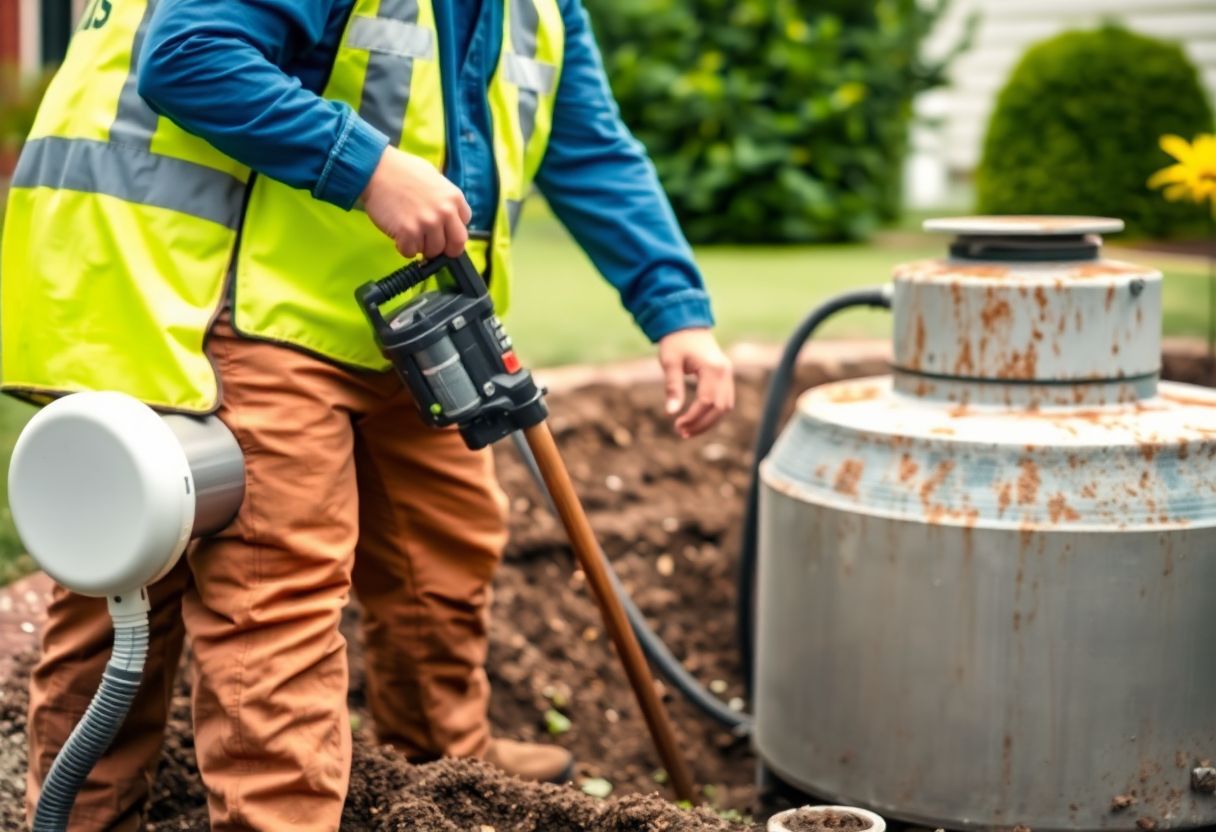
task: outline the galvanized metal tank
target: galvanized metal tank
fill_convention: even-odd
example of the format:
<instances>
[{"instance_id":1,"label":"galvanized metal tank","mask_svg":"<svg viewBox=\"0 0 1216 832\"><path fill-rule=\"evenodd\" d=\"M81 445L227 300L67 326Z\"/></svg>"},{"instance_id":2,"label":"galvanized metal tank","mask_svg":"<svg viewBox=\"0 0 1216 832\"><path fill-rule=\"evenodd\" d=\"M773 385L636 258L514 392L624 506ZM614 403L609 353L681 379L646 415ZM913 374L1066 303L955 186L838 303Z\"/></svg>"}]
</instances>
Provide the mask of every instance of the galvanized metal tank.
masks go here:
<instances>
[{"instance_id":1,"label":"galvanized metal tank","mask_svg":"<svg viewBox=\"0 0 1216 832\"><path fill-rule=\"evenodd\" d=\"M949 828L1028 827L1043 830L1178 828L1216 823L1215 772L1204 771L1216 747L1216 392L1160 381L1161 273L1101 257L1099 234L1121 229L1119 221L1078 218L970 218L932 222L928 228L957 234L949 258L899 266L894 281L894 368L891 376L827 384L807 392L762 470L757 620L756 745L764 764L784 780L835 802L866 806L884 815Z\"/></svg>"}]
</instances>

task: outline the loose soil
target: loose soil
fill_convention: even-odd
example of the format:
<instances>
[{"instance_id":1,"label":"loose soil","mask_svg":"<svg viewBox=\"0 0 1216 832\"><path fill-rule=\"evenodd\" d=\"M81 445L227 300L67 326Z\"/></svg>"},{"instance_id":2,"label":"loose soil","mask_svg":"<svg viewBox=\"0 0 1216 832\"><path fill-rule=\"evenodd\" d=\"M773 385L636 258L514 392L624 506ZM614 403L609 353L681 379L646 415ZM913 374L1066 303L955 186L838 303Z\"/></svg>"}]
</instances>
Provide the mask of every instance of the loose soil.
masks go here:
<instances>
[{"instance_id":1,"label":"loose soil","mask_svg":"<svg viewBox=\"0 0 1216 832\"><path fill-rule=\"evenodd\" d=\"M802 808L783 821L790 832L855 832L870 827L871 822L862 816L853 813L834 810L820 811L810 808Z\"/></svg>"},{"instance_id":2,"label":"loose soil","mask_svg":"<svg viewBox=\"0 0 1216 832\"><path fill-rule=\"evenodd\" d=\"M441 832L491 827L497 832L760 830L744 819L786 807L758 805L754 760L745 741L709 722L671 691L662 691L708 809L693 813L674 806L641 716L562 532L508 442L496 449L501 482L511 499L511 543L496 581L489 671L494 690L491 713L495 731L507 737L560 743L574 751L580 763L575 787L524 785L478 763L445 761L416 768L375 743L366 709L355 603L343 625L350 643L352 724L355 728L355 760L342 829ZM708 437L679 441L663 414L661 385L597 386L550 396L551 425L601 543L637 604L685 666L726 700L747 708L734 645L734 570L742 502L747 491L750 448L763 394L760 373L742 375L736 414ZM181 676L149 817L149 832L207 829L205 798L195 765L185 674ZM25 678L29 656L0 690L0 829L20 828L24 770ZM577 785L595 777L612 783L612 797L604 801L581 792ZM544 714L552 709L565 714L572 726L559 736L550 735ZM828 380L822 368L805 367L797 380L802 387ZM851 373L882 371L872 364Z\"/></svg>"},{"instance_id":3,"label":"loose soil","mask_svg":"<svg viewBox=\"0 0 1216 832\"><path fill-rule=\"evenodd\" d=\"M505 736L564 744L579 757L577 784L600 777L612 783L613 797L599 800L571 787L524 785L475 762L445 761L416 768L374 742L366 710L355 604L346 617L352 669L350 696L356 755L342 829L359 831L493 832L644 832L761 829L742 817L761 817L784 806L760 804L753 782L755 761L744 741L710 723L671 691L663 692L708 809L690 813L672 805L643 721L561 531L508 444L497 448L501 480L512 501L511 543L496 583L489 669L494 688L491 717L496 731ZM598 386L551 396L552 427L603 546L638 605L685 666L726 700L746 708L734 641L734 573L742 502L747 490L750 447L760 408L763 377L757 373L742 375L735 416L708 437L679 442L661 413L660 385ZM205 798L195 765L185 680L179 683L149 817L148 832L207 829ZM25 766L26 655L0 688L0 829L22 829L21 804ZM1197 381L1211 373L1202 354L1167 359L1167 376ZM550 736L544 714L552 708L567 716L571 727L559 736ZM798 389L827 380L823 368L811 365L799 371ZM875 363L844 367L840 375L864 375L883 371Z\"/></svg>"}]
</instances>

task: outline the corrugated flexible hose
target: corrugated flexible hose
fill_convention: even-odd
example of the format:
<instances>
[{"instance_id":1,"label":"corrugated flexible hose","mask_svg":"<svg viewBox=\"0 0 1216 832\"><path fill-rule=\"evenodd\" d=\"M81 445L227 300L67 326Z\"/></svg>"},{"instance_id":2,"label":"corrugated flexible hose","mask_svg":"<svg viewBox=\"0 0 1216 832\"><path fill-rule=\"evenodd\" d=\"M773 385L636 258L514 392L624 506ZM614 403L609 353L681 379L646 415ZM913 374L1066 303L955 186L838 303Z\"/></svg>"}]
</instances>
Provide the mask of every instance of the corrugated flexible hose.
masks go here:
<instances>
[{"instance_id":1,"label":"corrugated flexible hose","mask_svg":"<svg viewBox=\"0 0 1216 832\"><path fill-rule=\"evenodd\" d=\"M122 725L139 689L149 644L149 626L145 614L143 622L116 626L113 650L102 676L99 688L81 720L72 732L57 756L43 784L32 826L33 832L66 832L72 809L78 793L94 766L109 747Z\"/></svg>"}]
</instances>

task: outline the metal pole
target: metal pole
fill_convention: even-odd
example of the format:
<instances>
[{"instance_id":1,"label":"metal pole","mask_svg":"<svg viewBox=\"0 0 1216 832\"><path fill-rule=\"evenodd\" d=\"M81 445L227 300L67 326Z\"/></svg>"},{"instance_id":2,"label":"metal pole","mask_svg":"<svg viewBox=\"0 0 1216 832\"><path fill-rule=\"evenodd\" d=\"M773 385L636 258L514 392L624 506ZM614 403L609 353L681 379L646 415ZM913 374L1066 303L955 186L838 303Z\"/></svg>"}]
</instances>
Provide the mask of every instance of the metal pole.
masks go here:
<instances>
[{"instance_id":1,"label":"metal pole","mask_svg":"<svg viewBox=\"0 0 1216 832\"><path fill-rule=\"evenodd\" d=\"M547 423L543 422L523 431L593 593L600 607L604 623L616 648L645 719L655 745L679 800L697 802L694 783L686 762L680 751L669 717L655 690L654 680L619 599L613 590L604 554L598 544Z\"/></svg>"}]
</instances>

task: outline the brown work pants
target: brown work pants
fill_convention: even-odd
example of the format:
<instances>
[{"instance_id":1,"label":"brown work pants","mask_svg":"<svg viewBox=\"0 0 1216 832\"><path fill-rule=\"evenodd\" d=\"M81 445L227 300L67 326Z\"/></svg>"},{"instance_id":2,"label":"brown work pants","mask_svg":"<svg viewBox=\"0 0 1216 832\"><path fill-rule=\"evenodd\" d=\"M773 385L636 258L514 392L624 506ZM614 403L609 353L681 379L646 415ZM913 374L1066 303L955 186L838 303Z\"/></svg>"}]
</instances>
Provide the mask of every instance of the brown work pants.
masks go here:
<instances>
[{"instance_id":1,"label":"brown work pants","mask_svg":"<svg viewBox=\"0 0 1216 832\"><path fill-rule=\"evenodd\" d=\"M146 675L136 703L111 750L91 774L74 811L72 830L137 830L155 769L185 629L194 657L193 713L198 761L208 796L213 830L336 830L349 778L351 750L346 644L337 627L352 586L363 608L368 702L380 737L416 759L482 755L488 745L486 656L489 585L505 542L505 500L494 479L490 454L469 452L456 432L435 430L422 423L408 394L393 375L351 372L288 348L237 337L222 320L208 342L224 389L220 416L240 441L247 467L247 493L239 516L227 530L197 545L169 576L152 587L152 637ZM76 596L57 587L47 616L42 657L31 679L29 807L57 752L95 691L112 639L104 601Z\"/></svg>"}]
</instances>

